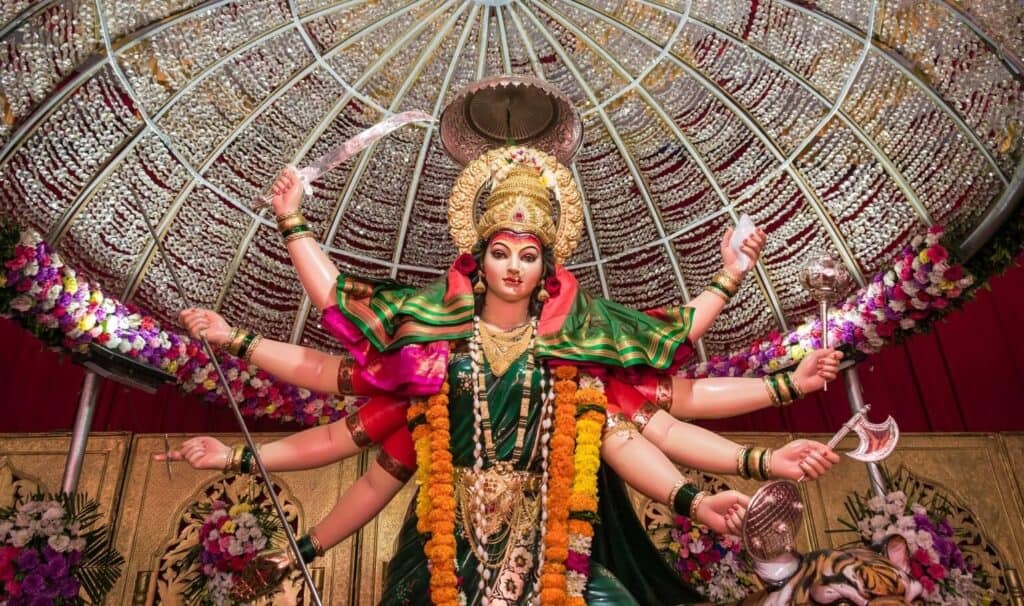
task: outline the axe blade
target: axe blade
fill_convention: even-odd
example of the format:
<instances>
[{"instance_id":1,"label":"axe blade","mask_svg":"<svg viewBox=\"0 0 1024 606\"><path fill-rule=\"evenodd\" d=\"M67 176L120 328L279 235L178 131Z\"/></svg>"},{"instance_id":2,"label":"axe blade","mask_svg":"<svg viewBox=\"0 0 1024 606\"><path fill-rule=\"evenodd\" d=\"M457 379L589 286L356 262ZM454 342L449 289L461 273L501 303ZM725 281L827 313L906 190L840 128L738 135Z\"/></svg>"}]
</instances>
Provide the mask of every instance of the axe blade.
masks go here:
<instances>
[{"instance_id":1,"label":"axe blade","mask_svg":"<svg viewBox=\"0 0 1024 606\"><path fill-rule=\"evenodd\" d=\"M887 458L894 450L899 440L899 428L893 417L889 416L883 423L870 423L863 417L851 428L859 436L859 443L856 449L845 453L852 458L864 462L877 462Z\"/></svg>"}]
</instances>

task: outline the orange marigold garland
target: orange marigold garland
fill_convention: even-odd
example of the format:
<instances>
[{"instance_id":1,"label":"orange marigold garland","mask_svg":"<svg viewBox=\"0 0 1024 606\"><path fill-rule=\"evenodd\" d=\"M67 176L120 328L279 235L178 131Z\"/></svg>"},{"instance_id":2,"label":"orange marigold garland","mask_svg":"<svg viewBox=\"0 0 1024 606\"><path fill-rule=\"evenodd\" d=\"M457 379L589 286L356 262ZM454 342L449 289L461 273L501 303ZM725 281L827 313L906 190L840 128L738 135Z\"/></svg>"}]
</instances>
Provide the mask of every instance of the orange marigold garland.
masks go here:
<instances>
[{"instance_id":1,"label":"orange marigold garland","mask_svg":"<svg viewBox=\"0 0 1024 606\"><path fill-rule=\"evenodd\" d=\"M600 464L600 452L602 433L606 415L607 398L598 379L586 378L580 382L586 386L577 390L574 396L576 411L576 435L574 459L574 475L569 506L568 537L568 556L566 562L566 582L569 606L586 606L583 596L589 578L591 549L594 532L593 525L597 519L598 494L597 477Z\"/></svg>"},{"instance_id":2,"label":"orange marigold garland","mask_svg":"<svg viewBox=\"0 0 1024 606\"><path fill-rule=\"evenodd\" d=\"M419 399L413 401L407 412L407 419L414 445L416 456L416 483L418 487L416 508L418 532L425 535L430 533L429 516L431 505L429 494L430 446L430 428L426 421L426 415L427 405L425 400Z\"/></svg>"},{"instance_id":3,"label":"orange marigold garland","mask_svg":"<svg viewBox=\"0 0 1024 606\"><path fill-rule=\"evenodd\" d=\"M569 509L574 473L573 453L576 433L575 403L577 368L570 366L559 366L554 369L555 380L554 387L555 396L553 434L550 443L549 484L547 494L547 521L544 536L544 563L540 575L540 602L545 605L560 606L566 603L567 597L566 574L566 563L569 553Z\"/></svg>"},{"instance_id":4,"label":"orange marigold garland","mask_svg":"<svg viewBox=\"0 0 1024 606\"><path fill-rule=\"evenodd\" d=\"M419 527L425 529L429 536L424 548L430 571L430 591L432 603L439 606L458 606L458 593L455 560L456 555L455 520L454 471L450 449L450 423L448 409L449 386L446 380L439 393L429 398L425 410L427 430L420 433L417 442L417 456L428 457L430 467L426 473L427 480L425 514L426 524ZM418 514L423 501L419 501L416 506Z\"/></svg>"}]
</instances>

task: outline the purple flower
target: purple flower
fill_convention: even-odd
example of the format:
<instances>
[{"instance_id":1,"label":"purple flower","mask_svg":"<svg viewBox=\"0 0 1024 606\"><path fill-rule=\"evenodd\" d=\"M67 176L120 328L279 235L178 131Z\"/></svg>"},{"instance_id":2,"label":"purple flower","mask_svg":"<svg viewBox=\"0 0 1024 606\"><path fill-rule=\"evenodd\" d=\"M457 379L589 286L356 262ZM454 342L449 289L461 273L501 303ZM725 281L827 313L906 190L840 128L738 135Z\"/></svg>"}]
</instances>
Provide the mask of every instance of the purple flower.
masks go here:
<instances>
[{"instance_id":1,"label":"purple flower","mask_svg":"<svg viewBox=\"0 0 1024 606\"><path fill-rule=\"evenodd\" d=\"M80 586L80 583L73 577L69 576L60 581L59 590L60 596L66 598L71 599L78 595Z\"/></svg>"},{"instance_id":2,"label":"purple flower","mask_svg":"<svg viewBox=\"0 0 1024 606\"><path fill-rule=\"evenodd\" d=\"M26 549L17 557L17 566L20 571L30 571L36 568L39 564L39 553L33 549Z\"/></svg>"},{"instance_id":3,"label":"purple flower","mask_svg":"<svg viewBox=\"0 0 1024 606\"><path fill-rule=\"evenodd\" d=\"M69 572L69 567L67 561L57 553L57 557L47 560L46 564L40 567L40 570L42 574L51 579L59 579L65 577Z\"/></svg>"},{"instance_id":4,"label":"purple flower","mask_svg":"<svg viewBox=\"0 0 1024 606\"><path fill-rule=\"evenodd\" d=\"M35 573L31 573L24 578L21 585L23 592L27 595L37 596L42 594L45 589L45 581L42 575Z\"/></svg>"},{"instance_id":5,"label":"purple flower","mask_svg":"<svg viewBox=\"0 0 1024 606\"><path fill-rule=\"evenodd\" d=\"M934 524L928 516L924 514L915 514L913 517L915 523L918 527L920 529L931 531L935 530Z\"/></svg>"},{"instance_id":6,"label":"purple flower","mask_svg":"<svg viewBox=\"0 0 1024 606\"><path fill-rule=\"evenodd\" d=\"M947 537L953 537L954 531L948 520L944 518L938 525L938 531L940 535Z\"/></svg>"}]
</instances>

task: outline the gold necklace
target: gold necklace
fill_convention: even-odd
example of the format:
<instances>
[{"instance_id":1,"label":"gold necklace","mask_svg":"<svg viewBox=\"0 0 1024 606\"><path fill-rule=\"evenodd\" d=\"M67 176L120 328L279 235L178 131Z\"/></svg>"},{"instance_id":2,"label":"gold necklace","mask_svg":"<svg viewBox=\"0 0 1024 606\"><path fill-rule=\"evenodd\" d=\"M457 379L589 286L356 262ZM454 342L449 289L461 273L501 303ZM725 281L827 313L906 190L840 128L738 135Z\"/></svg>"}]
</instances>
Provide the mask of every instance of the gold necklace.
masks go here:
<instances>
[{"instance_id":1,"label":"gold necklace","mask_svg":"<svg viewBox=\"0 0 1024 606\"><path fill-rule=\"evenodd\" d=\"M495 330L482 321L478 323L480 343L484 356L488 362L493 373L497 377L503 376L515 361L529 348L533 335L533 322L528 322L516 328L506 331Z\"/></svg>"}]
</instances>

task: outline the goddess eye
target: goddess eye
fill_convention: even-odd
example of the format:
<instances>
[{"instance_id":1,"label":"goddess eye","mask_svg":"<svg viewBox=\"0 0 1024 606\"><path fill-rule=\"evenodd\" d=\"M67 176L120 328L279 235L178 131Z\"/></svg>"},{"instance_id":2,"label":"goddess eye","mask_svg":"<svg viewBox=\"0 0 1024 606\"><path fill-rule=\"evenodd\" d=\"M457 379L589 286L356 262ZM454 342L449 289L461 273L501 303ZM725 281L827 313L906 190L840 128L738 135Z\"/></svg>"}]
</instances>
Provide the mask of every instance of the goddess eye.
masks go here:
<instances>
[{"instance_id":1,"label":"goddess eye","mask_svg":"<svg viewBox=\"0 0 1024 606\"><path fill-rule=\"evenodd\" d=\"M537 260L537 256L532 254L527 254L522 257L522 260L527 263L533 263Z\"/></svg>"},{"instance_id":2,"label":"goddess eye","mask_svg":"<svg viewBox=\"0 0 1024 606\"><path fill-rule=\"evenodd\" d=\"M497 259L501 259L505 257L505 253L503 250L499 249L491 249L490 253L492 257Z\"/></svg>"}]
</instances>

